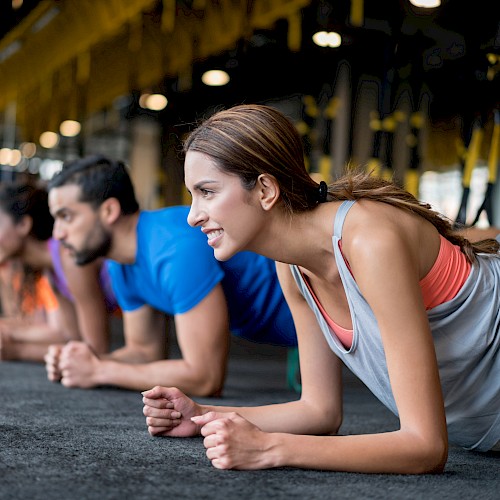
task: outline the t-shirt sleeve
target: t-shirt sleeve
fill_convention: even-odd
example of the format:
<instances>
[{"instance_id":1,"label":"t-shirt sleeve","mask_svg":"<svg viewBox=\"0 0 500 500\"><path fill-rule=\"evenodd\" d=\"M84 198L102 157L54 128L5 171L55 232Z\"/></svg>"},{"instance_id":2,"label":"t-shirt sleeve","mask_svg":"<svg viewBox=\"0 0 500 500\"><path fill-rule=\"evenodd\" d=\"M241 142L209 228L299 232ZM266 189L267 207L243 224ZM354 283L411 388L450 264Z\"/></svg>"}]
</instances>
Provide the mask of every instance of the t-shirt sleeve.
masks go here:
<instances>
[{"instance_id":1,"label":"t-shirt sleeve","mask_svg":"<svg viewBox=\"0 0 500 500\"><path fill-rule=\"evenodd\" d=\"M165 297L173 314L182 314L196 306L224 277L224 271L213 255L213 250L209 247L204 239L196 238L185 238L175 243L175 247L159 268L162 274L162 287L165 291Z\"/></svg>"},{"instance_id":2,"label":"t-shirt sleeve","mask_svg":"<svg viewBox=\"0 0 500 500\"><path fill-rule=\"evenodd\" d=\"M133 291L131 287L127 286L125 276L125 270L124 266L116 262L107 260L103 265L107 266L112 289L119 307L124 311L133 311L146 304L145 301L131 292Z\"/></svg>"}]
</instances>

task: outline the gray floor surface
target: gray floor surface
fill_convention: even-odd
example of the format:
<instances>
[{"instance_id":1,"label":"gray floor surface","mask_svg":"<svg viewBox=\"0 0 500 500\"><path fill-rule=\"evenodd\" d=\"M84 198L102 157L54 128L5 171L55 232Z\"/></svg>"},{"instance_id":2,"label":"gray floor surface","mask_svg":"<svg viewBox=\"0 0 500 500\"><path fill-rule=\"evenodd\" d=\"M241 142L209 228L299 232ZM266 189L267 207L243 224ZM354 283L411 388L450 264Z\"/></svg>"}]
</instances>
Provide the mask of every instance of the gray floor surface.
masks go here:
<instances>
[{"instance_id":1,"label":"gray floor surface","mask_svg":"<svg viewBox=\"0 0 500 500\"><path fill-rule=\"evenodd\" d=\"M417 476L353 474L283 468L260 471L222 471L214 469L206 458L201 438L180 439L151 437L147 432L142 411L141 394L107 387L91 390L68 389L46 380L43 366L35 364L3 361L0 365L0 499L141 499L145 498L248 499L288 498L438 499L479 498L486 500L500 498L500 455L472 453L452 447L444 474ZM287 387L285 381L286 359L284 349L264 349L240 342L232 348L228 376L224 398L208 401L212 404L248 405L279 402L297 398ZM397 428L397 421L368 391L357 379L348 375L346 380L344 433L369 433Z\"/></svg>"}]
</instances>

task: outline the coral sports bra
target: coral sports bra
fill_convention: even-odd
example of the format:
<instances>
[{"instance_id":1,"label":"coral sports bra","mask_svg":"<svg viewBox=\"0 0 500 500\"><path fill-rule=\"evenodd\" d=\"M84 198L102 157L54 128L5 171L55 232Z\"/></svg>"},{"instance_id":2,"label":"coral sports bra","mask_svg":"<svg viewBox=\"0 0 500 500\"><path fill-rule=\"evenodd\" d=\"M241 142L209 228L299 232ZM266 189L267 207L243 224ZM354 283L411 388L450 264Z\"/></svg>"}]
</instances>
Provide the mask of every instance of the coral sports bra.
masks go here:
<instances>
[{"instance_id":1,"label":"coral sports bra","mask_svg":"<svg viewBox=\"0 0 500 500\"><path fill-rule=\"evenodd\" d=\"M433 266L426 276L420 282L424 304L427 311L454 298L462 287L470 273L471 269L471 265L461 251L459 246L453 244L448 240L440 235L440 249L436 260ZM353 330L344 328L337 324L330 318L317 298L307 278L303 275L304 281L328 325L332 330L346 349L350 348L352 344Z\"/></svg>"}]
</instances>

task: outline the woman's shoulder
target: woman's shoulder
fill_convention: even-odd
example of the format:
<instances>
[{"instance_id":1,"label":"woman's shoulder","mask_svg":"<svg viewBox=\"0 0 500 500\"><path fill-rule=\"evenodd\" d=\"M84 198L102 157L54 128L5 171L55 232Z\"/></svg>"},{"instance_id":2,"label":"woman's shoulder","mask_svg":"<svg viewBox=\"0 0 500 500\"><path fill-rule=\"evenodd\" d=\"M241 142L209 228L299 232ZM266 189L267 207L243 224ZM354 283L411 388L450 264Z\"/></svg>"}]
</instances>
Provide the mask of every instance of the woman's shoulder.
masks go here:
<instances>
[{"instance_id":1,"label":"woman's shoulder","mask_svg":"<svg viewBox=\"0 0 500 500\"><path fill-rule=\"evenodd\" d=\"M386 203L372 200L359 200L350 211L345 222L342 235L343 247L355 246L364 248L368 247L374 249L378 247L383 250L390 246L398 244L405 244L416 245L421 238L431 238L438 239L439 235L435 227L428 221L422 217Z\"/></svg>"},{"instance_id":2,"label":"woman's shoulder","mask_svg":"<svg viewBox=\"0 0 500 500\"><path fill-rule=\"evenodd\" d=\"M409 233L413 234L420 228L434 228L426 219L419 215L403 209L381 201L363 199L357 201L353 206L349 213L347 224L357 231L363 234L376 234L381 231L388 231L389 233L402 234Z\"/></svg>"}]
</instances>

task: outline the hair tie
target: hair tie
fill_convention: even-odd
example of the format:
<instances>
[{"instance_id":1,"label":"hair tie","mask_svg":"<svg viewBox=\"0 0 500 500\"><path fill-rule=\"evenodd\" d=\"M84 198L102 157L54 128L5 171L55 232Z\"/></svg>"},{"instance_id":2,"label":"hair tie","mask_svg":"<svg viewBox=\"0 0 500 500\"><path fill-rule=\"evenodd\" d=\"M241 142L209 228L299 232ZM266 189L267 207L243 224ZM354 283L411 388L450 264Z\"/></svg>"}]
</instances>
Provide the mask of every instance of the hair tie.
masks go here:
<instances>
[{"instance_id":1,"label":"hair tie","mask_svg":"<svg viewBox=\"0 0 500 500\"><path fill-rule=\"evenodd\" d=\"M325 181L321 181L318 188L318 201L319 203L323 203L327 201L328 187Z\"/></svg>"}]
</instances>

